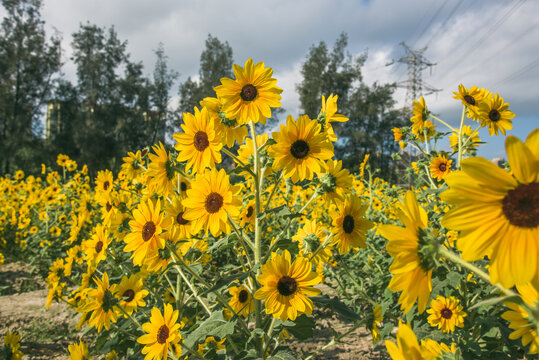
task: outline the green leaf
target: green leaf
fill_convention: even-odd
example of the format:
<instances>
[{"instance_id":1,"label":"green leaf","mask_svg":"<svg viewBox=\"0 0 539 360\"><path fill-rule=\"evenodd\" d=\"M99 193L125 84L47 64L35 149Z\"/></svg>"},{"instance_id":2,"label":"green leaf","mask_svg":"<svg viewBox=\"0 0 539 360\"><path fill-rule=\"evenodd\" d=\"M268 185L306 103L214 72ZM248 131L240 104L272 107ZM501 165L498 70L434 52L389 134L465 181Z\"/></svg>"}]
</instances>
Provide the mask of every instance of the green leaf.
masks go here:
<instances>
[{"instance_id":1,"label":"green leaf","mask_svg":"<svg viewBox=\"0 0 539 360\"><path fill-rule=\"evenodd\" d=\"M305 340L309 338L313 337L313 330L315 326L315 322L313 318L306 315L298 316L294 322L294 326L290 327L286 327L286 330L293 334L297 338L301 340Z\"/></svg>"},{"instance_id":2,"label":"green leaf","mask_svg":"<svg viewBox=\"0 0 539 360\"><path fill-rule=\"evenodd\" d=\"M456 272L449 272L451 273L447 274L446 279L447 279L449 284L452 288L456 288L460 285L462 278L460 274Z\"/></svg>"},{"instance_id":3,"label":"green leaf","mask_svg":"<svg viewBox=\"0 0 539 360\"><path fill-rule=\"evenodd\" d=\"M269 360L297 360L297 359L293 354L286 350L279 350L276 354L272 356L267 358Z\"/></svg>"},{"instance_id":4,"label":"green leaf","mask_svg":"<svg viewBox=\"0 0 539 360\"><path fill-rule=\"evenodd\" d=\"M330 308L341 315L346 319L351 320L360 320L363 318L356 313L345 304L336 297L331 298L327 295L323 295L321 296L311 297L311 300L315 303L319 305L326 306Z\"/></svg>"},{"instance_id":5,"label":"green leaf","mask_svg":"<svg viewBox=\"0 0 539 360\"><path fill-rule=\"evenodd\" d=\"M240 272L242 273L234 274L229 276L223 277L217 280L216 284L206 291L203 293L210 293L215 291L225 286L228 286L236 280L240 281L240 282L246 278L250 275L250 272Z\"/></svg>"},{"instance_id":6,"label":"green leaf","mask_svg":"<svg viewBox=\"0 0 539 360\"><path fill-rule=\"evenodd\" d=\"M213 336L221 338L221 339L233 333L236 325L236 320L225 320L221 311L214 313L208 318L200 323L199 327L186 336L185 343L187 346L192 347L197 343L204 340L209 336Z\"/></svg>"}]
</instances>

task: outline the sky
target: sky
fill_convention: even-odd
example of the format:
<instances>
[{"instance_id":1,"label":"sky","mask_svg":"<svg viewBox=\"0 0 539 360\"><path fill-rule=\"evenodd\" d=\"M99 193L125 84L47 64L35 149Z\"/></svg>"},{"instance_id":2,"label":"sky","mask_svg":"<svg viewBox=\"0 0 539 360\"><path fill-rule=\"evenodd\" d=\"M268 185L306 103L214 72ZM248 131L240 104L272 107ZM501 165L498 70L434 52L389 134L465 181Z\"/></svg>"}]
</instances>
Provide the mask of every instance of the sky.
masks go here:
<instances>
[{"instance_id":1,"label":"sky","mask_svg":"<svg viewBox=\"0 0 539 360\"><path fill-rule=\"evenodd\" d=\"M127 49L133 61L142 61L149 77L155 63L154 49L162 42L169 60L169 66L180 73L179 83L189 76L196 78L205 41L209 33L232 46L235 63L242 65L249 58L273 68L277 85L283 89L282 104L287 113L297 116L299 111L299 99L294 86L301 81L300 70L311 46L323 41L331 48L341 32L348 33L348 50L353 56L367 53L368 58L362 71L365 83L400 83L407 80L407 64L386 65L406 55L402 41L415 50L425 49L423 55L434 65L423 72L423 81L439 91L425 97L430 110L452 125L458 125L462 108L460 102L452 98L452 91L457 91L458 85L483 87L501 95L516 115L513 121L515 129L508 133L524 139L530 131L539 126L539 17L539 0L340 0L277 0L273 1L215 0L194 1L172 0L149 1L145 0L45 0L42 14L49 34L55 31L62 33L65 63L63 70L67 78L75 79L75 68L69 60L71 35L87 22L103 27L114 26L120 39L128 41ZM479 136L486 142L479 154L491 158L504 156L504 136L491 138L485 130ZM406 90L400 87L394 94L400 108L404 105Z\"/></svg>"}]
</instances>

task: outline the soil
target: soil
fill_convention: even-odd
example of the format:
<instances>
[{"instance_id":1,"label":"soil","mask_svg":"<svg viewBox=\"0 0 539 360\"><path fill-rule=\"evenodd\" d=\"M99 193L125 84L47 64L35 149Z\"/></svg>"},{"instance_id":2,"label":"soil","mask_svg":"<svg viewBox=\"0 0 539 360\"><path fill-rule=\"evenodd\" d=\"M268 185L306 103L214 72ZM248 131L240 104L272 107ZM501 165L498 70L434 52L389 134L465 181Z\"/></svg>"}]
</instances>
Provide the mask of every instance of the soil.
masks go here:
<instances>
[{"instance_id":1,"label":"soil","mask_svg":"<svg viewBox=\"0 0 539 360\"><path fill-rule=\"evenodd\" d=\"M55 360L68 359L67 346L76 341L82 333L74 330L79 318L63 303L53 303L49 309L45 309L45 304L47 293L44 281L38 275L32 275L27 265L21 262L12 262L0 266L0 335L4 335L8 329L12 331L17 330L21 336L21 350L25 355L22 359L51 359ZM359 328L333 346L319 353L314 359L334 360L377 359L388 359L384 345L373 347L370 332L363 328ZM332 329L339 333L345 332L354 325L341 319L327 310L316 310L317 326L314 331L314 338L307 340L290 339L286 344L301 358L313 353L331 341L333 337ZM328 289L322 289L326 294Z\"/></svg>"}]
</instances>

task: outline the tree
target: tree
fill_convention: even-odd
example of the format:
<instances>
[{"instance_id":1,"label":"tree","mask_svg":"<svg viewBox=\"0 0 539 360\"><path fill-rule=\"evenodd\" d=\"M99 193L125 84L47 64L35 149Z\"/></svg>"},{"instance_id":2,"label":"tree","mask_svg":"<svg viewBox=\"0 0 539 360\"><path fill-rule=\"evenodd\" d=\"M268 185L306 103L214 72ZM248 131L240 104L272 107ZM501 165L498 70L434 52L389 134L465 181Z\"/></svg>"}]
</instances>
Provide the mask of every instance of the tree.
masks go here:
<instances>
[{"instance_id":1,"label":"tree","mask_svg":"<svg viewBox=\"0 0 539 360\"><path fill-rule=\"evenodd\" d=\"M47 40L40 12L42 4L40 0L3 0L2 4L7 13L2 22L0 33L0 149L3 155L0 160L0 172L9 173L12 169L13 164L20 168L33 168L40 159L39 150L42 146L39 133L42 126L39 120L43 106L47 101L52 89L54 76L59 71L61 64L60 38L56 35Z\"/></svg>"}]
</instances>

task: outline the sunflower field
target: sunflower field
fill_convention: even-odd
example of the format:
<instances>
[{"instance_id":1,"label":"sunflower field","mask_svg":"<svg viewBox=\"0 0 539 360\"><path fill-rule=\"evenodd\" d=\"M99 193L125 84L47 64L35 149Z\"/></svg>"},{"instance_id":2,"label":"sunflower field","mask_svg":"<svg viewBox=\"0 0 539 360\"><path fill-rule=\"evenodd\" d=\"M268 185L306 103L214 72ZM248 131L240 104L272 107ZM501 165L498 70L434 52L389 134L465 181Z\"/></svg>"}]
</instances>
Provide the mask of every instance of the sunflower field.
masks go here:
<instances>
[{"instance_id":1,"label":"sunflower field","mask_svg":"<svg viewBox=\"0 0 539 360\"><path fill-rule=\"evenodd\" d=\"M345 169L334 155L335 133L331 124L349 120L338 112L337 95L322 96L318 118L288 116L284 125L270 134L257 130L280 104L281 92L271 68L248 59L244 66L234 65L234 79L223 77L213 97L206 97L192 113L183 113L182 131L173 135L173 148L160 143L126 154L119 174L104 170L91 180L86 168L60 153L56 168L42 167L41 176L26 176L21 170L0 180L0 265L7 258L24 258L29 265L46 270L47 308L54 302L66 303L83 336L65 350L71 359L315 359L360 327L369 331L374 345L393 359L498 359L537 358L539 346L539 127L522 140L508 134L514 115L502 97L483 88L459 86L454 97L464 107L458 128L432 114L423 98L414 102L410 126L392 129L403 152L392 155L395 162L402 163L411 181L407 184L391 184L378 177L366 155L359 169ZM321 312L329 312L348 325L348 331L334 332L331 341L315 350L298 354L291 345L312 339ZM487 126L490 136L505 136L507 163L498 164L474 155L481 144L477 130ZM20 332L11 328L0 343L1 359L22 359Z\"/></svg>"}]
</instances>

